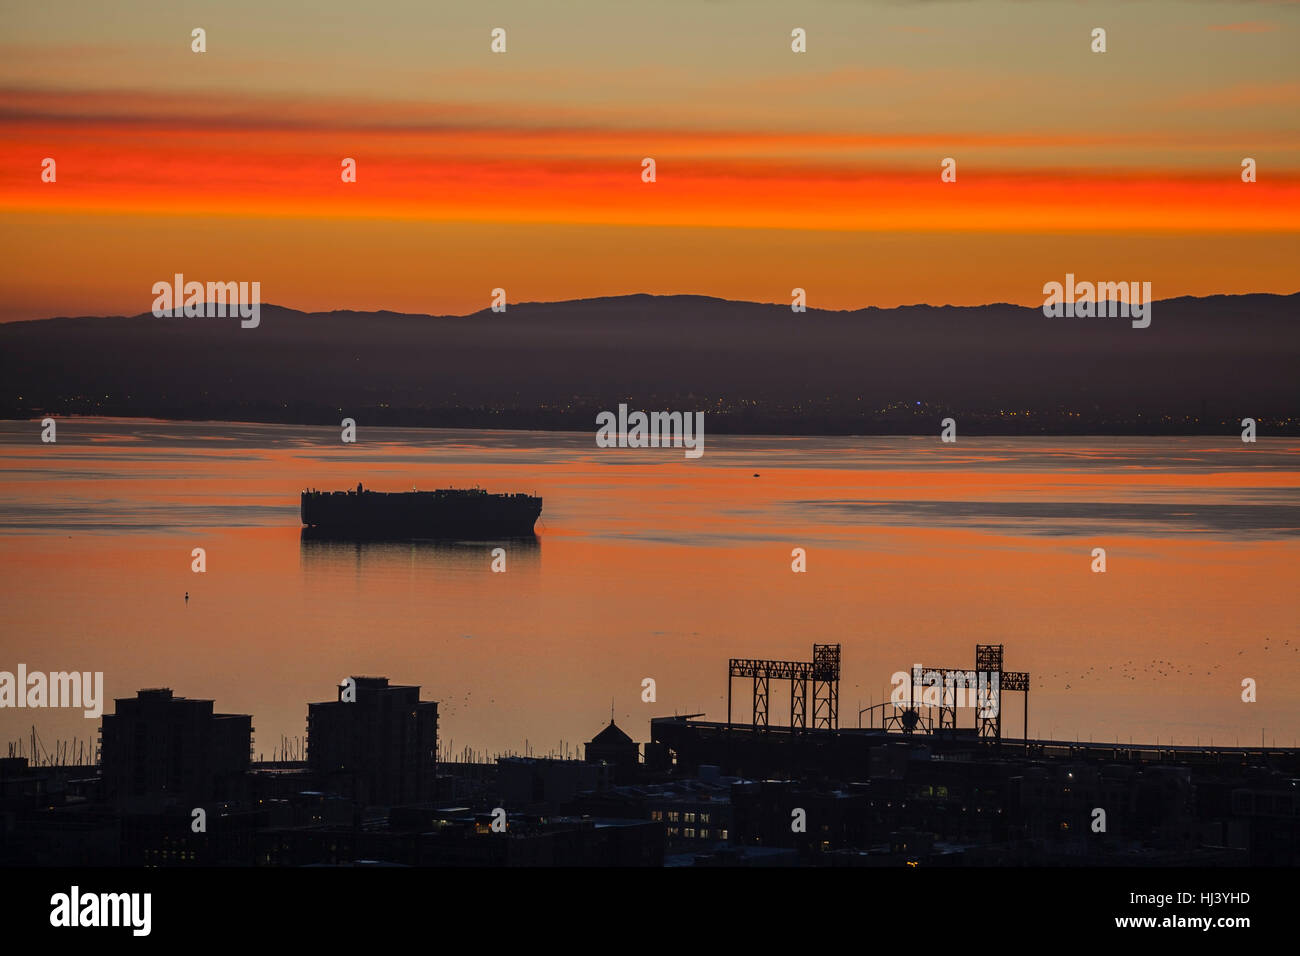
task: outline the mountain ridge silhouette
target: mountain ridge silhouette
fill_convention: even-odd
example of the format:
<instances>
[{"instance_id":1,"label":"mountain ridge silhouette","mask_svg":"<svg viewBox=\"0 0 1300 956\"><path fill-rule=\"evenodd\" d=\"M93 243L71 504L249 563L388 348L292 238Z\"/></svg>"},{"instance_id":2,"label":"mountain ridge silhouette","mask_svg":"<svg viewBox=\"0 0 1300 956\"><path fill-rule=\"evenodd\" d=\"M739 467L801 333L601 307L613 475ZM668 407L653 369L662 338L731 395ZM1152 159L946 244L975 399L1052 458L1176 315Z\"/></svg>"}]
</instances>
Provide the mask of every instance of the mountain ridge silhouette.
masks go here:
<instances>
[{"instance_id":1,"label":"mountain ridge silhouette","mask_svg":"<svg viewBox=\"0 0 1300 956\"><path fill-rule=\"evenodd\" d=\"M1045 318L1040 308L1006 304L791 311L789 304L753 303L702 296L639 294L511 305L501 314L485 309L461 315L345 310L311 312L263 303L258 328L241 328L238 318L123 316L56 317L0 324L0 417L65 414L336 423L346 414L360 422L453 427L593 428L595 413L626 401L632 408L706 411L713 431L815 433L934 433L949 414L963 433L1099 433L1219 431L1246 416L1274 424L1260 434L1295 434L1300 413L1300 293L1186 296L1154 301L1150 328L1134 329L1127 318Z\"/></svg>"}]
</instances>

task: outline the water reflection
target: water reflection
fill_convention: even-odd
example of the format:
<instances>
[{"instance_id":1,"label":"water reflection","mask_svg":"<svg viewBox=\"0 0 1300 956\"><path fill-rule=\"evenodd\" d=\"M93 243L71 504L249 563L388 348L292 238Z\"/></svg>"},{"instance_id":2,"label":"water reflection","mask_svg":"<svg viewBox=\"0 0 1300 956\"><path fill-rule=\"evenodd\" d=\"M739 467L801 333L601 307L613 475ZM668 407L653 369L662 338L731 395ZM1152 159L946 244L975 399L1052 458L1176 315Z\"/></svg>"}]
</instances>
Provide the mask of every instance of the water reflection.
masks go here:
<instances>
[{"instance_id":1,"label":"water reflection","mask_svg":"<svg viewBox=\"0 0 1300 956\"><path fill-rule=\"evenodd\" d=\"M446 571L481 571L490 569L496 556L494 550L504 549L505 566L508 571L535 570L539 567L541 555L540 539L536 536L476 541L428 539L384 540L341 536L304 527L300 534L300 566L306 571L325 571L350 569L380 572L402 568L424 568Z\"/></svg>"}]
</instances>

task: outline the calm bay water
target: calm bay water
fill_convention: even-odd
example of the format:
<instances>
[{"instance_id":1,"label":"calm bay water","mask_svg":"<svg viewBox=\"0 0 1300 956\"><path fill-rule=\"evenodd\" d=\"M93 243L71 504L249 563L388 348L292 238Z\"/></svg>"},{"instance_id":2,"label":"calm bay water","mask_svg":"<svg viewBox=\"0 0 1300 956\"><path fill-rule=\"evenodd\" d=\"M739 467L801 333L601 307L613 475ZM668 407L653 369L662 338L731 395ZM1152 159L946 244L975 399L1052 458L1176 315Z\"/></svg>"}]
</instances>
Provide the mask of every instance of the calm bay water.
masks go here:
<instances>
[{"instance_id":1,"label":"calm bay water","mask_svg":"<svg viewBox=\"0 0 1300 956\"><path fill-rule=\"evenodd\" d=\"M1293 743L1300 734L1300 441L1268 438L1076 439L801 438L708 436L703 459L686 460L679 449L597 450L591 434L360 429L356 445L342 445L337 428L64 419L55 445L41 444L36 422L0 422L0 670L103 670L109 699L153 685L216 701L219 711L254 714L255 750L269 758L283 736L304 735L307 702L331 699L342 676L365 673L423 686L425 698L439 700L444 751L552 751L579 746L610 720L645 741L650 717L685 712L725 717L729 656L807 659L814 642L842 643L841 723L854 726L859 708L888 697L891 675L916 663L972 667L975 643L1006 644L1006 667L1031 672L1030 735L1144 741ZM507 545L507 573L491 573L490 543L388 543L361 545L301 541L297 497L302 487L353 488L359 480L378 491L470 485L543 495L537 543ZM73 711L0 709L0 742L27 738L33 722L42 739L94 737L97 724ZM1019 735L1021 704L1008 698L1003 733ZM1258 681L1258 703L1241 702L1241 680ZM807 573L791 573L792 548L807 550ZM189 569L195 547L207 549L207 573ZM1096 547L1107 549L1107 573L1090 571ZM656 680L657 702L640 701L644 677ZM789 706L774 688L773 714Z\"/></svg>"}]
</instances>

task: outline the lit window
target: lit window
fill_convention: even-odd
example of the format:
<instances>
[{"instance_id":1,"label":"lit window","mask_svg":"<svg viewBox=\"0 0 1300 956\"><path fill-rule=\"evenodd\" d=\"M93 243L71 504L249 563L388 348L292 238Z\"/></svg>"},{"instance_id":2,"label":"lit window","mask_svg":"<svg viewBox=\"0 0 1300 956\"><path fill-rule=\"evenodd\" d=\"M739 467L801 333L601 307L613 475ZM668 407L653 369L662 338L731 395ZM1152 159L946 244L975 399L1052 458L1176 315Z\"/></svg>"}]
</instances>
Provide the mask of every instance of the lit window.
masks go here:
<instances>
[{"instance_id":1,"label":"lit window","mask_svg":"<svg viewBox=\"0 0 1300 956\"><path fill-rule=\"evenodd\" d=\"M696 814L693 812L686 812L684 815L684 821L690 823L695 822L695 818Z\"/></svg>"}]
</instances>

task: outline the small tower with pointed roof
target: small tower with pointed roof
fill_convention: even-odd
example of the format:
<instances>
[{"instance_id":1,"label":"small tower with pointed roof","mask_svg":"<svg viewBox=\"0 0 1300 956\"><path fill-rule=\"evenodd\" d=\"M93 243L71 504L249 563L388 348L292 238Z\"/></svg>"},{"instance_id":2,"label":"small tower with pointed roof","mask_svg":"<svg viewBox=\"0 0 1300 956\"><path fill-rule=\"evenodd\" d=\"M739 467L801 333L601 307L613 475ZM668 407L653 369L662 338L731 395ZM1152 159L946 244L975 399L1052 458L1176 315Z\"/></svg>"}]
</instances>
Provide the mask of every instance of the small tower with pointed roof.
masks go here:
<instances>
[{"instance_id":1,"label":"small tower with pointed roof","mask_svg":"<svg viewBox=\"0 0 1300 956\"><path fill-rule=\"evenodd\" d=\"M639 749L637 744L632 738L619 728L611 717L610 724L585 745L585 762L590 763L605 763L614 768L613 775L616 783L629 783L635 780L639 763Z\"/></svg>"}]
</instances>

